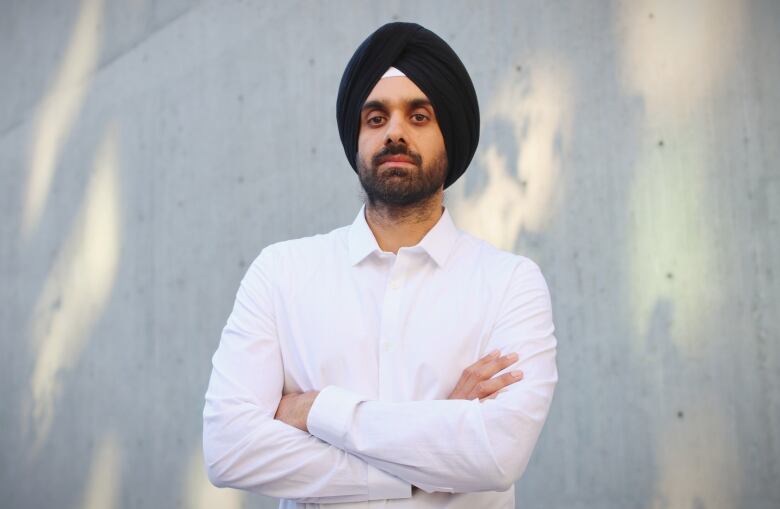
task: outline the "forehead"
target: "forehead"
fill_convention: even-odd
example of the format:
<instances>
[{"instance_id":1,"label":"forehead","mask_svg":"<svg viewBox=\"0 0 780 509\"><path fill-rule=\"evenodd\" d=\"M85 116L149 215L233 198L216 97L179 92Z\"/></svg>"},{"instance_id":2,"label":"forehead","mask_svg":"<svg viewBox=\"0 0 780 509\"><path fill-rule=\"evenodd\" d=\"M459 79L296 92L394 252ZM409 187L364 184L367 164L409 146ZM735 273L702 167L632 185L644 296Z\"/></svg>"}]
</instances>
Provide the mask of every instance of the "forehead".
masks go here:
<instances>
[{"instance_id":1,"label":"forehead","mask_svg":"<svg viewBox=\"0 0 780 509\"><path fill-rule=\"evenodd\" d=\"M389 77L380 79L366 98L366 102L371 101L381 101L387 103L422 98L428 99L426 95L407 76L398 76L394 77Z\"/></svg>"}]
</instances>

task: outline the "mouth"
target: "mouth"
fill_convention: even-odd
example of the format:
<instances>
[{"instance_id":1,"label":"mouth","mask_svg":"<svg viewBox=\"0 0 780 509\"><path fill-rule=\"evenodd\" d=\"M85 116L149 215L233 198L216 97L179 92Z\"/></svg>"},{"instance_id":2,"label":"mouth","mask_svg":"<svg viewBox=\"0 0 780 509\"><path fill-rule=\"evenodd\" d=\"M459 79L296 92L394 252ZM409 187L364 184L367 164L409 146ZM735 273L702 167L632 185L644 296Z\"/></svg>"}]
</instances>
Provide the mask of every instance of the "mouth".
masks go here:
<instances>
[{"instance_id":1,"label":"mouth","mask_svg":"<svg viewBox=\"0 0 780 509\"><path fill-rule=\"evenodd\" d=\"M380 166L386 165L397 166L410 166L415 167L416 163L410 158L403 156L395 155L389 157L383 158L380 162Z\"/></svg>"}]
</instances>

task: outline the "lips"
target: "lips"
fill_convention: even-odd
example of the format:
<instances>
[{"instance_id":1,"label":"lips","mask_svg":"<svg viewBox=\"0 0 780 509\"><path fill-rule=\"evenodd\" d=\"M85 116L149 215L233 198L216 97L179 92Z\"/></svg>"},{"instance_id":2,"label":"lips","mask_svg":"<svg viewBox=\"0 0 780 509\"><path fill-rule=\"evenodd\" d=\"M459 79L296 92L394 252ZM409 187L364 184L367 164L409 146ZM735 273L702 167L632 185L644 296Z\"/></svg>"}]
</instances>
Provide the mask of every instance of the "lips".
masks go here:
<instances>
[{"instance_id":1,"label":"lips","mask_svg":"<svg viewBox=\"0 0 780 509\"><path fill-rule=\"evenodd\" d=\"M380 164L391 163L398 163L415 164L414 160L408 157L400 155L393 155L380 159Z\"/></svg>"}]
</instances>

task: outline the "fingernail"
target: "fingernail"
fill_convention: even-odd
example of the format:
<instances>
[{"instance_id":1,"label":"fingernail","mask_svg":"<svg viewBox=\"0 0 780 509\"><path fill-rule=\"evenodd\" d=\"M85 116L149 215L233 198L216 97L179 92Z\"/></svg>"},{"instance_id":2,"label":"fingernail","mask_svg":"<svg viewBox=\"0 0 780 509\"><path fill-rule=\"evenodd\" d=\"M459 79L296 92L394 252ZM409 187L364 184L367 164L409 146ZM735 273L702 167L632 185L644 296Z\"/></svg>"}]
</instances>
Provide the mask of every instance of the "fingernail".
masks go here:
<instances>
[{"instance_id":1,"label":"fingernail","mask_svg":"<svg viewBox=\"0 0 780 509\"><path fill-rule=\"evenodd\" d=\"M499 355L500 351L499 349L496 349L491 352L490 351L489 357L495 357Z\"/></svg>"},{"instance_id":2,"label":"fingernail","mask_svg":"<svg viewBox=\"0 0 780 509\"><path fill-rule=\"evenodd\" d=\"M519 379L520 378L522 378L523 374L523 372L518 370L519 371L513 371L511 372L512 376Z\"/></svg>"},{"instance_id":3,"label":"fingernail","mask_svg":"<svg viewBox=\"0 0 780 509\"><path fill-rule=\"evenodd\" d=\"M507 359L513 362L517 360L518 358L518 354L513 352L508 355L507 354Z\"/></svg>"}]
</instances>

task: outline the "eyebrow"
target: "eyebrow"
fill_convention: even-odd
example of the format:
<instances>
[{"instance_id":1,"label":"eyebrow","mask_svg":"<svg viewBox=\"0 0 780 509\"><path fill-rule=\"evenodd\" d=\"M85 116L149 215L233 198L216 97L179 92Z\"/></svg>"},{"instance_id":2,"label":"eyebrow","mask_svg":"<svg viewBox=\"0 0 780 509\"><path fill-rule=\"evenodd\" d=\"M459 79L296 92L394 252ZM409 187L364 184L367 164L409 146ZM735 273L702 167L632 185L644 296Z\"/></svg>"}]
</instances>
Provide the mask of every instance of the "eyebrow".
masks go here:
<instances>
[{"instance_id":1,"label":"eyebrow","mask_svg":"<svg viewBox=\"0 0 780 509\"><path fill-rule=\"evenodd\" d=\"M426 107L433 109L431 102L426 98L415 98L411 99L407 99L402 101L409 109L416 109L422 107ZM367 101L362 107L362 111L378 109L385 111L388 109L385 101L379 100Z\"/></svg>"}]
</instances>

